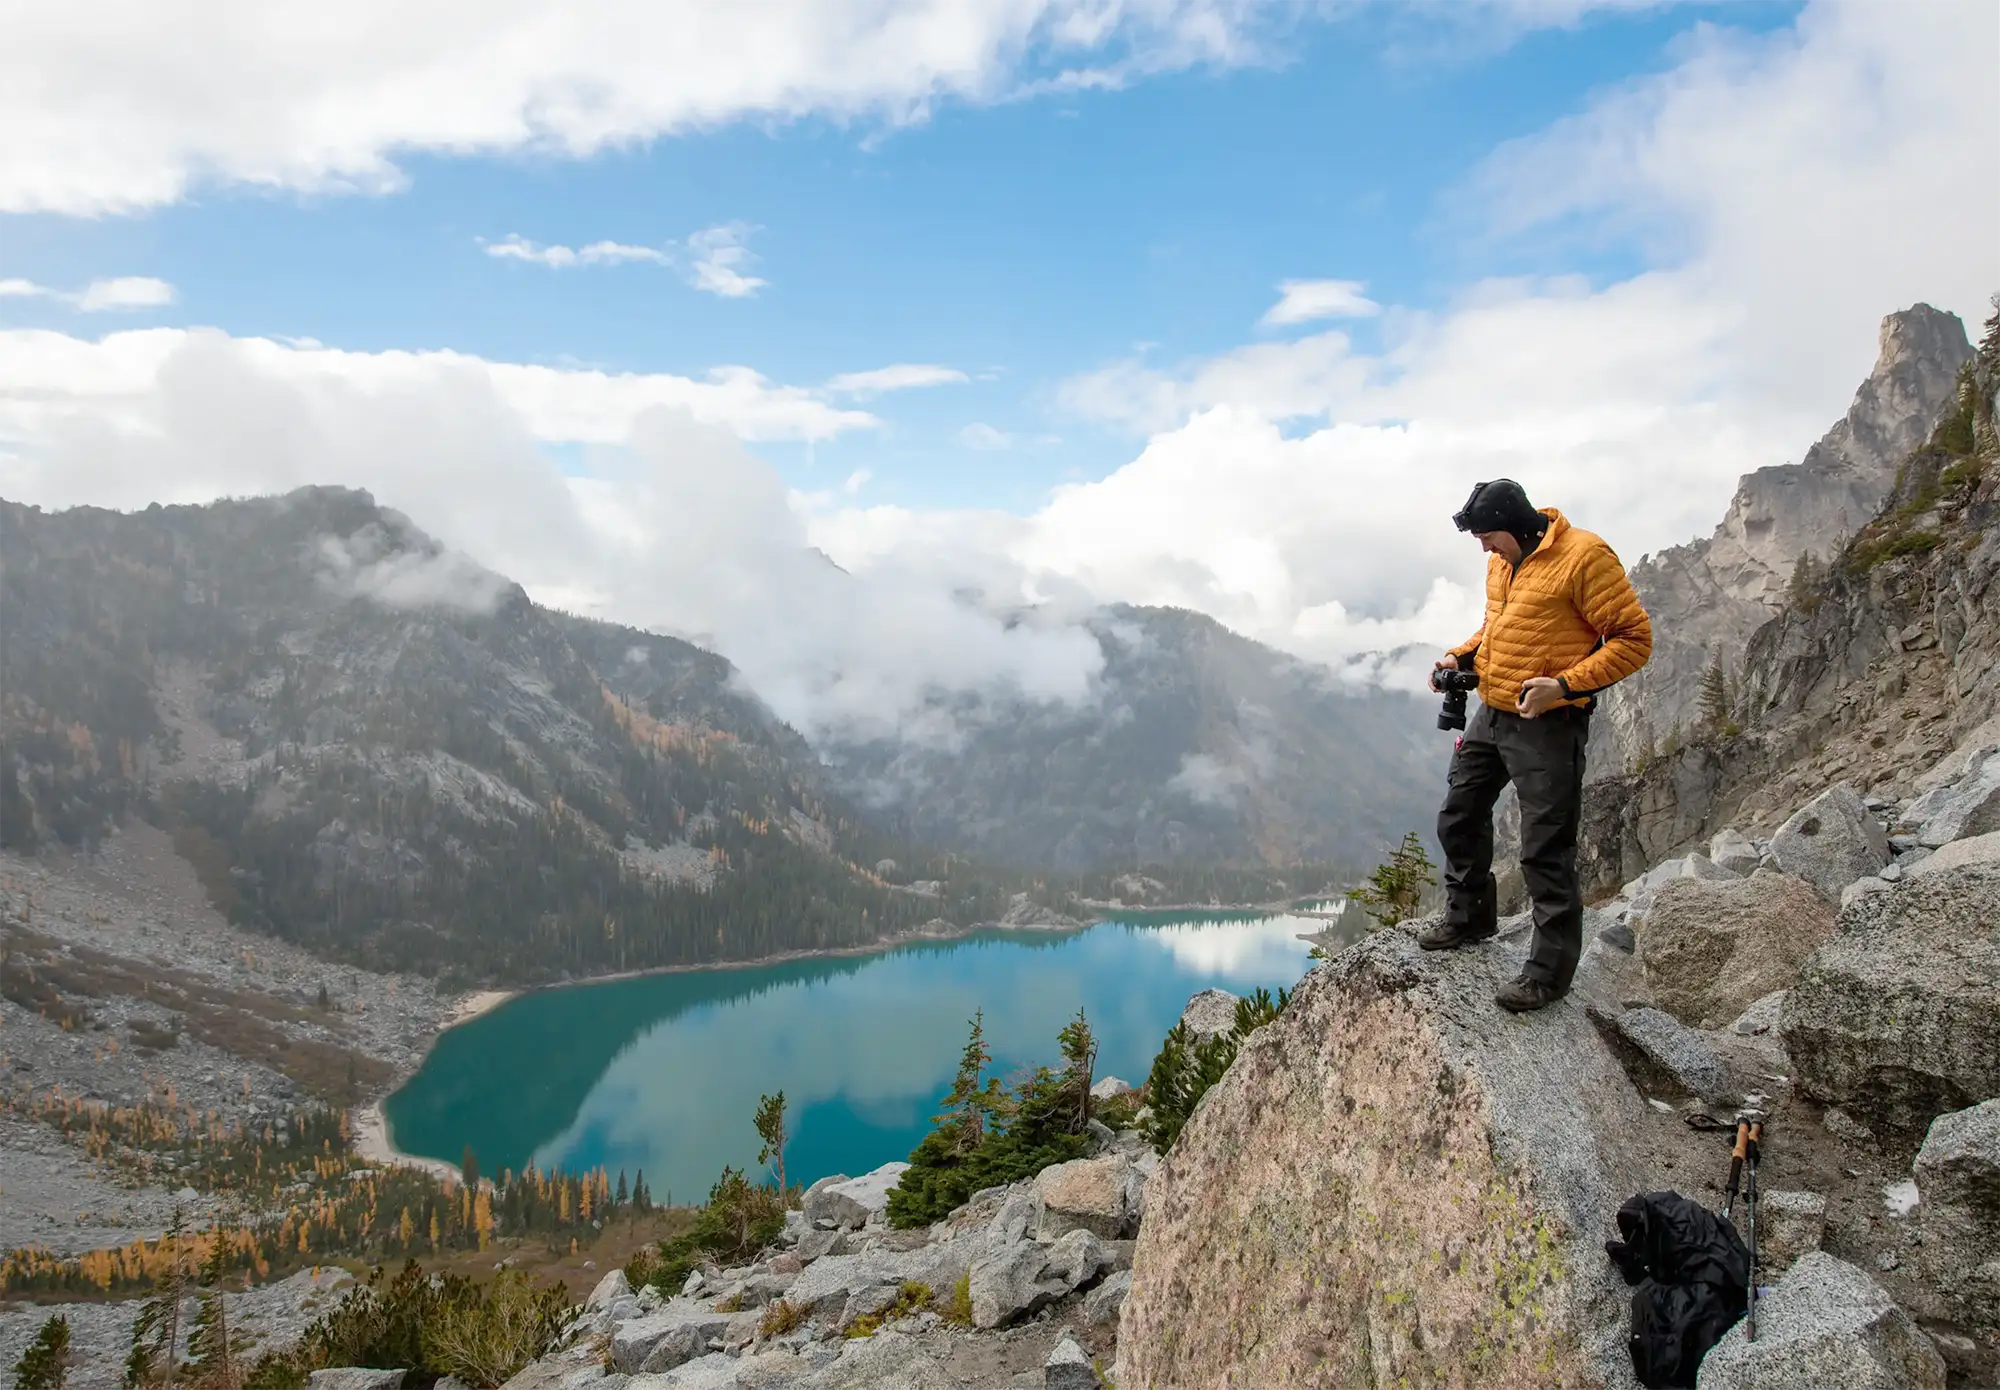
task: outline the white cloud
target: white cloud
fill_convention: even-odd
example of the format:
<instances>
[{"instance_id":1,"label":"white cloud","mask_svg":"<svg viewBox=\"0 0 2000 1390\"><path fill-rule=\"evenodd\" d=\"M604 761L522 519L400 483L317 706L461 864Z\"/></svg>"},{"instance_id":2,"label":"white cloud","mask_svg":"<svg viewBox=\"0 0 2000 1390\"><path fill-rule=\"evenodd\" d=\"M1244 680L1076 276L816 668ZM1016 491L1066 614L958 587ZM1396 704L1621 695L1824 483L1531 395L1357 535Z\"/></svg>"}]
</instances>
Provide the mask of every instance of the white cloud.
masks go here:
<instances>
[{"instance_id":1,"label":"white cloud","mask_svg":"<svg viewBox=\"0 0 2000 1390\"><path fill-rule=\"evenodd\" d=\"M929 364L897 364L881 368L840 374L828 380L825 388L828 393L865 397L894 391L964 383L969 379L964 372L953 368Z\"/></svg>"},{"instance_id":2,"label":"white cloud","mask_svg":"<svg viewBox=\"0 0 2000 1390\"><path fill-rule=\"evenodd\" d=\"M0 130L34 133L0 144L0 212L125 213L179 201L204 183L325 192L394 190L407 180L396 159L421 152L458 156L530 151L573 157L742 120L782 121L811 116L894 125L922 120L941 102L1002 100L1044 86L1064 90L1118 85L1152 73L1210 63L1243 64L1281 57L1283 32L1303 13L1348 10L1358 0L735 0L664 0L636 7L623 0L352 0L334 7L235 0L168 6L146 0L94 0L90 4L15 6L0 53ZM1656 0L1496 0L1481 9L1514 25L1567 24L1589 8L1629 8ZM1440 14L1434 0L1408 0L1432 24Z\"/></svg>"},{"instance_id":3,"label":"white cloud","mask_svg":"<svg viewBox=\"0 0 2000 1390\"><path fill-rule=\"evenodd\" d=\"M2000 281L2000 166L1980 63L2000 25L1989 6L1936 4L1889 15L1864 0L1815 0L1791 30L1760 40L1705 33L1664 73L1604 96L1579 117L1500 153L1468 196L1475 219L1522 235L1628 239L1634 228L1661 232L1652 270L1608 282L1569 278L1483 280L1435 312L1384 309L1378 351L1361 352L1341 333L1315 333L1164 368L1128 361L1068 385L1067 404L1150 432L1138 456L1103 480L1060 487L1033 516L869 506L846 494L801 500L719 428L747 439L822 439L876 420L738 366L698 379L496 364L447 353L346 353L203 333L0 333L0 494L49 505L194 500L316 482L364 484L458 549L550 600L712 641L784 715L806 728L895 725L932 689L1005 686L1053 698L1089 698L1098 655L1075 618L1098 598L1181 604L1352 674L1414 684L1425 655L1475 624L1480 556L1446 521L1475 479L1506 473L1612 542L1628 560L1711 527L1741 471L1793 459L1841 411L1872 358L1879 315L1920 298L1974 316ZM548 438L594 442L585 478L568 477L535 445ZM962 592L1041 607L1012 627L966 603Z\"/></svg>"},{"instance_id":4,"label":"white cloud","mask_svg":"<svg viewBox=\"0 0 2000 1390\"><path fill-rule=\"evenodd\" d=\"M726 298L740 298L754 295L767 281L745 273L757 260L745 243L751 229L743 224L733 223L707 228L688 237L684 274L694 288Z\"/></svg>"},{"instance_id":5,"label":"white cloud","mask_svg":"<svg viewBox=\"0 0 2000 1390\"><path fill-rule=\"evenodd\" d=\"M959 440L964 446L981 451L1001 451L1010 448L1014 442L1012 435L984 422L975 422L967 425L959 431Z\"/></svg>"},{"instance_id":6,"label":"white cloud","mask_svg":"<svg viewBox=\"0 0 2000 1390\"><path fill-rule=\"evenodd\" d=\"M481 243L487 254L497 258L518 260L560 269L581 265L650 262L663 265L671 263L667 252L652 247L623 244L606 240L590 243L577 249L561 245L541 245L516 235L510 235L498 243Z\"/></svg>"},{"instance_id":7,"label":"white cloud","mask_svg":"<svg viewBox=\"0 0 2000 1390\"><path fill-rule=\"evenodd\" d=\"M1286 280L1279 285L1280 299L1263 317L1261 322L1268 326L1290 325L1326 318L1370 317L1380 312L1380 305L1363 295L1363 282L1346 280Z\"/></svg>"},{"instance_id":8,"label":"white cloud","mask_svg":"<svg viewBox=\"0 0 2000 1390\"><path fill-rule=\"evenodd\" d=\"M746 298L767 284L766 280L747 273L757 260L745 242L753 229L739 222L709 227L664 248L602 240L577 247L558 244L544 245L513 234L497 242L480 243L488 255L560 269L582 266L645 263L678 269L690 287L726 298Z\"/></svg>"},{"instance_id":9,"label":"white cloud","mask_svg":"<svg viewBox=\"0 0 2000 1390\"><path fill-rule=\"evenodd\" d=\"M869 412L831 405L809 389L778 384L745 366L718 367L702 378L496 362L449 351L366 353L260 339L233 339L214 330L152 329L109 334L97 341L39 330L0 331L0 438L34 439L54 422L91 420L116 431L170 432L177 422L162 415L173 399L172 384L193 363L222 361L245 378L300 384L303 391L348 384L363 393L449 392L462 382L474 382L533 440L620 446L646 410L671 408L752 441L817 441L880 424ZM183 499L257 489L239 481L202 493L222 478L213 467L190 461L188 477L170 480ZM281 471L270 485L290 486Z\"/></svg>"},{"instance_id":10,"label":"white cloud","mask_svg":"<svg viewBox=\"0 0 2000 1390\"><path fill-rule=\"evenodd\" d=\"M38 298L57 301L85 313L162 307L174 303L177 297L175 288L166 281L151 277L118 277L92 281L80 292L65 292L17 278L0 280L0 298Z\"/></svg>"},{"instance_id":11,"label":"white cloud","mask_svg":"<svg viewBox=\"0 0 2000 1390\"><path fill-rule=\"evenodd\" d=\"M1101 660L1094 640L1065 618L1015 623L966 603L961 590L1019 596L1022 582L989 544L944 545L967 525L940 527L940 551L881 559L866 576L848 576L813 551L806 517L774 471L725 430L798 438L798 426L828 433L854 415L758 379L711 382L659 377L618 379L493 363L449 354L368 354L299 349L207 331L149 330L90 341L50 332L0 331L0 495L57 507L85 502L125 508L281 491L312 482L365 487L457 551L523 584L540 600L702 640L735 659L760 695L802 728L851 727L886 733L932 689L966 684L1070 700L1086 698ZM337 580L391 602L436 601L442 594L479 595L476 572L450 565L384 566L365 556L324 557ZM617 426L619 445L592 452L590 477L568 476L540 442L606 436Z\"/></svg>"}]
</instances>

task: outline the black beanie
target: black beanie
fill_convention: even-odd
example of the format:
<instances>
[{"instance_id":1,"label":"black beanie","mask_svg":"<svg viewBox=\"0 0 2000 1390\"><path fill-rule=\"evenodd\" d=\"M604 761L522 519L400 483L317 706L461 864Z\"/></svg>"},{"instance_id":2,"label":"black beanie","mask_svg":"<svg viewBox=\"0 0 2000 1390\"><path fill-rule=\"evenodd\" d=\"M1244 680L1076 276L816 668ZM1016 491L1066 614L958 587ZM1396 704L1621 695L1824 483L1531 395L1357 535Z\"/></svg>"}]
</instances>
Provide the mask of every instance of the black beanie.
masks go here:
<instances>
[{"instance_id":1,"label":"black beanie","mask_svg":"<svg viewBox=\"0 0 2000 1390\"><path fill-rule=\"evenodd\" d=\"M1520 485L1511 479L1503 478L1477 484L1463 507L1452 519L1459 530L1475 533L1505 531L1513 535L1525 549L1533 545L1546 531L1549 520L1533 507Z\"/></svg>"}]
</instances>

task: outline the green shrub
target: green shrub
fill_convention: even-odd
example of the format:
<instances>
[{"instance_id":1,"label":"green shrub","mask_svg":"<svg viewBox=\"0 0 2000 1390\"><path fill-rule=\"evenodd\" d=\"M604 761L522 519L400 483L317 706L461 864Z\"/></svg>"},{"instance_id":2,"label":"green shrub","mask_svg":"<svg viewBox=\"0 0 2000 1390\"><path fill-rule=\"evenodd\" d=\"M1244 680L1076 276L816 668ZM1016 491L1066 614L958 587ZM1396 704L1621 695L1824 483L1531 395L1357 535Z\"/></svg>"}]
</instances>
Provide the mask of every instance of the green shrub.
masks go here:
<instances>
[{"instance_id":1,"label":"green shrub","mask_svg":"<svg viewBox=\"0 0 2000 1390\"><path fill-rule=\"evenodd\" d=\"M1267 990L1261 988L1251 997L1238 1000L1232 1030L1198 1042L1183 1023L1177 1023L1167 1036L1151 1070L1146 1089L1151 1113L1143 1126L1147 1138L1161 1155L1169 1150L1206 1091L1225 1074L1245 1039L1278 1017L1289 1006L1290 994L1282 989L1274 999Z\"/></svg>"},{"instance_id":2,"label":"green shrub","mask_svg":"<svg viewBox=\"0 0 2000 1390\"><path fill-rule=\"evenodd\" d=\"M949 1214L979 1190L1023 1180L1054 1164L1087 1156L1093 1147L1086 1128L1090 1117L1089 1084L1097 1046L1082 1012L1060 1034L1066 1067L1059 1073L1041 1066L1025 1074L1010 1094L982 1074L991 1057L984 1044L982 1017L975 1015L953 1089L945 1098L933 1129L910 1155L910 1167L888 1195L887 1215L891 1225L904 1229L927 1225Z\"/></svg>"},{"instance_id":3,"label":"green shrub","mask_svg":"<svg viewBox=\"0 0 2000 1390\"><path fill-rule=\"evenodd\" d=\"M970 1329L973 1321L968 1273L960 1276L953 1285L951 1296L941 1313L942 1320L948 1324Z\"/></svg>"},{"instance_id":4,"label":"green shrub","mask_svg":"<svg viewBox=\"0 0 2000 1390\"><path fill-rule=\"evenodd\" d=\"M423 1333L425 1368L456 1377L474 1387L496 1387L506 1382L533 1360L559 1345L572 1308L565 1291L558 1286L536 1287L519 1271L504 1271L476 1298L447 1298Z\"/></svg>"},{"instance_id":5,"label":"green shrub","mask_svg":"<svg viewBox=\"0 0 2000 1390\"><path fill-rule=\"evenodd\" d=\"M935 1304L935 1296L929 1286L917 1281L905 1281L899 1289L896 1300L889 1306L877 1312L859 1316L844 1329L845 1338L856 1339L871 1336L888 1323L931 1309Z\"/></svg>"},{"instance_id":6,"label":"green shrub","mask_svg":"<svg viewBox=\"0 0 2000 1390\"><path fill-rule=\"evenodd\" d=\"M767 1305L758 1327L758 1336L766 1340L787 1334L806 1324L810 1317L810 1308L805 1305L794 1305L781 1297Z\"/></svg>"},{"instance_id":7,"label":"green shrub","mask_svg":"<svg viewBox=\"0 0 2000 1390\"><path fill-rule=\"evenodd\" d=\"M706 1259L724 1265L745 1263L774 1241L784 1228L784 1200L776 1190L750 1183L741 1171L726 1166L688 1233L662 1243L657 1253L641 1263L638 1255L627 1266L627 1278L636 1287L648 1283L669 1296L677 1295L692 1271Z\"/></svg>"},{"instance_id":8,"label":"green shrub","mask_svg":"<svg viewBox=\"0 0 2000 1390\"><path fill-rule=\"evenodd\" d=\"M14 1367L14 1390L64 1390L70 1363L70 1330L66 1315L56 1314L45 1321Z\"/></svg>"},{"instance_id":9,"label":"green shrub","mask_svg":"<svg viewBox=\"0 0 2000 1390\"><path fill-rule=\"evenodd\" d=\"M391 1280L380 1267L307 1328L296 1349L264 1355L245 1379L245 1390L298 1390L315 1369L348 1366L402 1368L427 1377L454 1375L478 1388L501 1385L530 1361L561 1348L564 1328L574 1311L565 1290L557 1285L537 1286L517 1271L506 1271L485 1286L451 1273L428 1276L412 1260Z\"/></svg>"}]
</instances>

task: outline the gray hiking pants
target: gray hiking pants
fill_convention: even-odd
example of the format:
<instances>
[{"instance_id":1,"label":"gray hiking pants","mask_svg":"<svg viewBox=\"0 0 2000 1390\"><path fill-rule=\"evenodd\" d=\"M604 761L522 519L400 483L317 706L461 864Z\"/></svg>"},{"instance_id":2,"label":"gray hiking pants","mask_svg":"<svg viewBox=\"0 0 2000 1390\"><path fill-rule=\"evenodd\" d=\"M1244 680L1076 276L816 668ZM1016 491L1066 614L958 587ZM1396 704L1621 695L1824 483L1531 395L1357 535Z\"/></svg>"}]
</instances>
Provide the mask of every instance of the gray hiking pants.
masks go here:
<instances>
[{"instance_id":1,"label":"gray hiking pants","mask_svg":"<svg viewBox=\"0 0 2000 1390\"><path fill-rule=\"evenodd\" d=\"M1452 760L1447 794L1438 817L1437 835L1444 857L1447 922L1468 935L1491 934L1497 926L1492 809L1509 781L1516 785L1521 812L1521 866L1533 909L1534 939L1523 974L1567 990L1581 955L1583 907L1575 866L1589 716L1581 710L1558 709L1533 720L1481 705L1470 720Z\"/></svg>"}]
</instances>

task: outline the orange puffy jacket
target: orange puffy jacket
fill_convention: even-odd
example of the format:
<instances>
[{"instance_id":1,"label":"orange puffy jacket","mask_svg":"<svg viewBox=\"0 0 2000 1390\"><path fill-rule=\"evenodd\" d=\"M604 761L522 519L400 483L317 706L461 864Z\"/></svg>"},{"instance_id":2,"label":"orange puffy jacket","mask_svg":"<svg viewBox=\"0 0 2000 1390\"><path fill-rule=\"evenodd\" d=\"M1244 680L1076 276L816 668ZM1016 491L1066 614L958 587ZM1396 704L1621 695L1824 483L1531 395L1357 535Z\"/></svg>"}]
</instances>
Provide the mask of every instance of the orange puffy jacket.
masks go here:
<instances>
[{"instance_id":1,"label":"orange puffy jacket","mask_svg":"<svg viewBox=\"0 0 2000 1390\"><path fill-rule=\"evenodd\" d=\"M1497 553L1489 557L1485 622L1479 633L1450 652L1460 658L1474 653L1481 700L1491 708L1515 713L1522 683L1535 676L1562 678L1575 696L1558 706L1583 706L1586 696L1634 673L1647 662L1653 645L1650 622L1617 555L1598 535L1572 527L1559 510L1541 509L1551 522L1539 545L1516 567Z\"/></svg>"}]
</instances>

